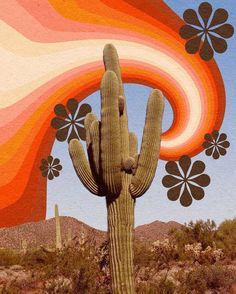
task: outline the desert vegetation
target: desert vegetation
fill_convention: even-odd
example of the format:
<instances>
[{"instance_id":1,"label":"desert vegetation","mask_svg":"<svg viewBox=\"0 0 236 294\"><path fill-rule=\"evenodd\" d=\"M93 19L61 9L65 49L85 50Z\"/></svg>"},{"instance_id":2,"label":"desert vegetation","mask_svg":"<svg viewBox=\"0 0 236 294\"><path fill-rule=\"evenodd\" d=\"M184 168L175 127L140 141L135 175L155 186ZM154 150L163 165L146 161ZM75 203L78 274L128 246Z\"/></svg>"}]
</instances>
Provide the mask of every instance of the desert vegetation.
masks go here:
<instances>
[{"instance_id":1,"label":"desert vegetation","mask_svg":"<svg viewBox=\"0 0 236 294\"><path fill-rule=\"evenodd\" d=\"M236 277L236 261L235 257L236 251L236 219L225 221L218 226L212 221L202 221L192 222L180 228L171 230L167 236L154 242L135 240L134 247L134 269L136 290L136 294L168 294L172 294L235 293ZM107 240L100 244L83 233L73 237L68 236L68 240L64 242L59 250L56 243L50 247L40 246L36 248L9 249L5 248L0 249L0 293L78 293L89 294L95 293L106 294L111 293L111 279L109 267L109 244Z\"/></svg>"}]
</instances>

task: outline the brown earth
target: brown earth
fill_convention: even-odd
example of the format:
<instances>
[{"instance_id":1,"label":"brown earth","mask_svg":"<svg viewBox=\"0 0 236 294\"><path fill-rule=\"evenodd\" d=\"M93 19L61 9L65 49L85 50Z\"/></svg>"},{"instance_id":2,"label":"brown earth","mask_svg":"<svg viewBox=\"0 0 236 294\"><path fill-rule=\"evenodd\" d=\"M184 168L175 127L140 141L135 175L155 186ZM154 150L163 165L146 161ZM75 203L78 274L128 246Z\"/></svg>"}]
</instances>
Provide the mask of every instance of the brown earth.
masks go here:
<instances>
[{"instance_id":1,"label":"brown earth","mask_svg":"<svg viewBox=\"0 0 236 294\"><path fill-rule=\"evenodd\" d=\"M37 247L41 245L50 247L55 245L55 218L37 222L28 223L8 228L0 228L0 248L7 248L18 249L22 247L22 241L26 242L27 247ZM74 218L70 217L61 216L60 219L62 238L63 243L67 241L69 237L72 238L80 235L82 231L86 235L87 239L96 241L97 244L101 244L106 238L108 234L104 231L98 230L83 223ZM167 222L156 221L149 224L138 226L135 230L135 238L140 240L151 241L164 238L168 233L168 231L174 228L179 228L183 225L173 221Z\"/></svg>"}]
</instances>

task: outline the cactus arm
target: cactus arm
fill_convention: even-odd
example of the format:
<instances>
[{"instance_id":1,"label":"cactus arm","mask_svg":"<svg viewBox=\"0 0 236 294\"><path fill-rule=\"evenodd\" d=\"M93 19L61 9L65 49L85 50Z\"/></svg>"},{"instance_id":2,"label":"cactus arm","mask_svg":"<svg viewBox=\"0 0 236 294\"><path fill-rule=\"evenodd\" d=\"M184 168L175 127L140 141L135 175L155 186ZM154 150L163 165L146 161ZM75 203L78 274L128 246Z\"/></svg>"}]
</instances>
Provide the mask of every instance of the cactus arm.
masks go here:
<instances>
[{"instance_id":1,"label":"cactus arm","mask_svg":"<svg viewBox=\"0 0 236 294\"><path fill-rule=\"evenodd\" d=\"M103 58L105 69L108 70L114 71L118 79L119 85L119 104L120 108L122 103L122 110L120 113L120 131L121 137L120 135L121 145L122 160L124 163L129 156L129 140L128 121L126 105L126 101L124 93L123 83L122 82L121 71L119 62L119 58L115 47L111 44L107 44L104 48L103 53Z\"/></svg>"},{"instance_id":2,"label":"cactus arm","mask_svg":"<svg viewBox=\"0 0 236 294\"><path fill-rule=\"evenodd\" d=\"M90 127L93 121L97 120L97 118L95 114L90 112L90 113L87 114L85 118L84 125L86 132L86 144L88 150L90 143L91 145L90 131Z\"/></svg>"},{"instance_id":3,"label":"cactus arm","mask_svg":"<svg viewBox=\"0 0 236 294\"><path fill-rule=\"evenodd\" d=\"M117 77L115 73L111 71L106 71L102 79L101 86L101 159L102 179L105 186L109 194L114 195L118 195L121 189L121 154L119 112L118 100L119 88L118 81Z\"/></svg>"},{"instance_id":4,"label":"cactus arm","mask_svg":"<svg viewBox=\"0 0 236 294\"><path fill-rule=\"evenodd\" d=\"M87 160L81 143L76 139L72 139L69 144L69 151L75 170L83 185L92 193L98 196L104 196L105 193L101 187L101 185L99 186L95 180L92 174L89 164Z\"/></svg>"},{"instance_id":5,"label":"cactus arm","mask_svg":"<svg viewBox=\"0 0 236 294\"><path fill-rule=\"evenodd\" d=\"M138 147L138 143L137 136L136 137L135 133L131 132L129 134L129 146L130 150L129 154L132 158L133 157L137 154Z\"/></svg>"},{"instance_id":6,"label":"cactus arm","mask_svg":"<svg viewBox=\"0 0 236 294\"><path fill-rule=\"evenodd\" d=\"M130 132L129 135L129 146L130 150L129 152L129 156L134 159L134 161L131 168L132 174L135 175L138 163L138 140L136 135L135 134L135 133Z\"/></svg>"},{"instance_id":7,"label":"cactus arm","mask_svg":"<svg viewBox=\"0 0 236 294\"><path fill-rule=\"evenodd\" d=\"M99 176L100 172L100 133L101 125L99 121L98 120L94 120L91 125L90 127L90 131L92 150L94 166L95 171L97 176Z\"/></svg>"},{"instance_id":8,"label":"cactus arm","mask_svg":"<svg viewBox=\"0 0 236 294\"><path fill-rule=\"evenodd\" d=\"M146 118L143 136L140 155L138 160L138 164L136 172L132 179L130 186L130 191L132 196L136 198L142 196L150 186L155 175L156 168L160 150L161 132L161 128L163 112L164 108L164 100L163 96L161 92L157 90L153 90L150 95L148 102L146 114Z\"/></svg>"},{"instance_id":9,"label":"cactus arm","mask_svg":"<svg viewBox=\"0 0 236 294\"><path fill-rule=\"evenodd\" d=\"M119 87L119 96L123 96L124 95L123 82L122 84L121 72L120 68L118 55L115 47L111 44L106 44L103 51L103 59L106 72L108 70L115 72L116 75L118 79Z\"/></svg>"},{"instance_id":10,"label":"cactus arm","mask_svg":"<svg viewBox=\"0 0 236 294\"><path fill-rule=\"evenodd\" d=\"M94 122L98 122L96 115L93 113L88 113L85 118L85 122L84 124L86 131L86 142L87 152L89 163L91 170L92 173L96 181L97 182L98 182L99 174L98 166L97 157L99 158L99 154L94 153L94 148L93 144L96 144L96 138L93 138L93 135L97 136L96 132L95 134L92 134L91 129L91 127ZM99 148L98 151L95 152L99 152ZM100 145L95 145L98 146Z\"/></svg>"}]
</instances>

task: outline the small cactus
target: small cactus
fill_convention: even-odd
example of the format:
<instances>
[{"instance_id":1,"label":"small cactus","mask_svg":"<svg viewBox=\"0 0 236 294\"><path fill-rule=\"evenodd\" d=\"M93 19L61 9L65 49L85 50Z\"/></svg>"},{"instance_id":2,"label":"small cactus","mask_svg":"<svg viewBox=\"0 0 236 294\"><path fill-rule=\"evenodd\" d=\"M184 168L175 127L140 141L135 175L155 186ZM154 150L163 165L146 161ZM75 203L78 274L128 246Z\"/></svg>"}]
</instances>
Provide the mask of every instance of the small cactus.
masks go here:
<instances>
[{"instance_id":1,"label":"small cactus","mask_svg":"<svg viewBox=\"0 0 236 294\"><path fill-rule=\"evenodd\" d=\"M55 218L56 234L56 249L59 249L59 251L62 247L61 233L60 222L59 211L58 206L59 205L55 204Z\"/></svg>"},{"instance_id":2,"label":"small cactus","mask_svg":"<svg viewBox=\"0 0 236 294\"><path fill-rule=\"evenodd\" d=\"M21 249L23 252L23 254L26 254L27 252L28 245L26 240L24 239L22 240L21 241Z\"/></svg>"},{"instance_id":3,"label":"small cactus","mask_svg":"<svg viewBox=\"0 0 236 294\"><path fill-rule=\"evenodd\" d=\"M126 104L117 52L113 45L109 44L104 47L104 54L103 58L106 70L101 81L101 121L98 121L94 113L89 113L85 118L86 140L87 145L88 161L83 150L82 144L76 139L71 140L69 144L69 151L76 173L85 187L92 193L99 196L106 196L106 200L108 216L108 228L110 255L110 267L112 279L112 294L133 294L135 290L134 284L133 255L134 207L136 198L142 196L150 186L154 177L157 165L159 155L161 136L161 128L164 105L164 101L162 93L158 90L153 90L148 100L145 125L141 147L140 155L138 155L137 148L137 138L135 134L129 132Z\"/></svg>"}]
</instances>

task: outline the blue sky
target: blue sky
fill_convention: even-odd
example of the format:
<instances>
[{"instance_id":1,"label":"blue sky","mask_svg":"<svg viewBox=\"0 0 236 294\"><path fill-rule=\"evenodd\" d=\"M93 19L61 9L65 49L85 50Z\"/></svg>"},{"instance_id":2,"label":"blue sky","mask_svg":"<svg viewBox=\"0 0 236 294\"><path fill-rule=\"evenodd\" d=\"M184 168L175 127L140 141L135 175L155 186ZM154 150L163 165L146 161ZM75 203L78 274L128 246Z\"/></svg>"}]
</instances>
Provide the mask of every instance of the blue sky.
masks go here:
<instances>
[{"instance_id":1,"label":"blue sky","mask_svg":"<svg viewBox=\"0 0 236 294\"><path fill-rule=\"evenodd\" d=\"M152 186L144 196L138 199L136 204L135 221L136 226L141 224L148 223L156 220L167 221L173 220L183 223L192 220L213 218L218 224L226 218L231 218L236 217L236 195L234 190L236 178L236 170L235 166L236 160L236 88L235 84L236 78L236 33L232 38L228 40L228 49L223 55L215 54L215 58L217 62L225 82L226 94L226 109L225 118L221 130L227 134L231 145L226 156L216 160L206 157L204 153L199 154L193 159L203 160L206 165L206 172L211 178L211 184L205 188L205 196L203 200L199 201L194 201L190 207L186 208L182 207L178 201L173 202L168 200L166 193L167 189L163 187L161 181L165 174L165 161L159 160L158 167ZM55 141L51 154L61 159L63 167L60 177L48 182L47 218L53 217L54 211L54 204L58 202L61 215L72 216L96 228L106 230L106 208L105 199L93 195L86 190L80 182L75 173L69 156L66 143ZM145 86L133 84L126 84L125 87L129 119L129 128L138 135L139 143L139 148L141 142L144 123L147 99L151 89ZM212 3L213 9L224 8L229 12L229 21L236 29L236 11L235 0L230 0L224 1L217 0L208 2ZM166 2L181 18L185 9L190 8L197 9L199 5L202 1L168 0ZM84 100L92 106L94 112L100 117L100 96L98 91ZM170 127L173 117L171 107L166 99L166 104L164 116L164 131Z\"/></svg>"}]
</instances>

